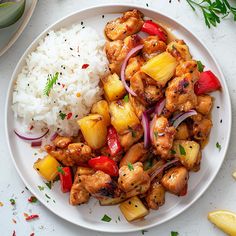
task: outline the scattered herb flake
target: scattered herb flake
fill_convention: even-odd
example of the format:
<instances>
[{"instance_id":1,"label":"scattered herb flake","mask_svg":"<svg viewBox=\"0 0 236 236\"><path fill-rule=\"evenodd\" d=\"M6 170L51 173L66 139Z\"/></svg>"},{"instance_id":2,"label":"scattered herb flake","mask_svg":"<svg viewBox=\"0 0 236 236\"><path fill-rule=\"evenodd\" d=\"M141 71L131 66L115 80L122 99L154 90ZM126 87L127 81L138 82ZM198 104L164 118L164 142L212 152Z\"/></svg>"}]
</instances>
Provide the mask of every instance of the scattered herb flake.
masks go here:
<instances>
[{"instance_id":1,"label":"scattered herb flake","mask_svg":"<svg viewBox=\"0 0 236 236\"><path fill-rule=\"evenodd\" d=\"M221 147L222 148L220 144L219 143L218 141L216 144L216 149L217 147L219 151L221 151Z\"/></svg>"},{"instance_id":2,"label":"scattered herb flake","mask_svg":"<svg viewBox=\"0 0 236 236\"><path fill-rule=\"evenodd\" d=\"M16 203L15 199L10 198L12 199L8 200L10 201L11 205L15 205Z\"/></svg>"},{"instance_id":3,"label":"scattered herb flake","mask_svg":"<svg viewBox=\"0 0 236 236\"><path fill-rule=\"evenodd\" d=\"M37 198L34 196L32 196L27 200L32 203L36 203L37 202Z\"/></svg>"},{"instance_id":4,"label":"scattered herb flake","mask_svg":"<svg viewBox=\"0 0 236 236\"><path fill-rule=\"evenodd\" d=\"M47 186L50 190L52 186L52 182L48 181L50 182L45 183L46 187Z\"/></svg>"},{"instance_id":5,"label":"scattered herb flake","mask_svg":"<svg viewBox=\"0 0 236 236\"><path fill-rule=\"evenodd\" d=\"M158 137L158 132L156 131L154 131L154 135L157 140Z\"/></svg>"},{"instance_id":6,"label":"scattered herb flake","mask_svg":"<svg viewBox=\"0 0 236 236\"><path fill-rule=\"evenodd\" d=\"M49 199L50 199L52 198L45 193L45 196Z\"/></svg>"},{"instance_id":7,"label":"scattered herb flake","mask_svg":"<svg viewBox=\"0 0 236 236\"><path fill-rule=\"evenodd\" d=\"M48 77L48 80L45 86L44 91L44 95L45 95L49 96L50 92L53 87L54 83L55 85L56 83L57 82L59 73L57 71L52 77L51 73Z\"/></svg>"},{"instance_id":8,"label":"scattered herb flake","mask_svg":"<svg viewBox=\"0 0 236 236\"><path fill-rule=\"evenodd\" d=\"M38 185L39 190L42 191L45 189L43 188L45 187L41 186Z\"/></svg>"},{"instance_id":9,"label":"scattered herb flake","mask_svg":"<svg viewBox=\"0 0 236 236\"><path fill-rule=\"evenodd\" d=\"M118 220L121 221L120 216L118 216Z\"/></svg>"},{"instance_id":10,"label":"scattered herb flake","mask_svg":"<svg viewBox=\"0 0 236 236\"><path fill-rule=\"evenodd\" d=\"M39 215L35 214L31 215L30 215L25 218L26 221L28 221L39 217Z\"/></svg>"},{"instance_id":11,"label":"scattered herb flake","mask_svg":"<svg viewBox=\"0 0 236 236\"><path fill-rule=\"evenodd\" d=\"M129 102L129 98L128 94L126 95L125 95L123 99L124 99L125 102Z\"/></svg>"},{"instance_id":12,"label":"scattered herb flake","mask_svg":"<svg viewBox=\"0 0 236 236\"><path fill-rule=\"evenodd\" d=\"M134 167L133 166L129 161L128 166L128 167L130 171L134 170Z\"/></svg>"},{"instance_id":13,"label":"scattered herb flake","mask_svg":"<svg viewBox=\"0 0 236 236\"><path fill-rule=\"evenodd\" d=\"M172 155L176 154L176 151L171 149L170 151Z\"/></svg>"},{"instance_id":14,"label":"scattered herb flake","mask_svg":"<svg viewBox=\"0 0 236 236\"><path fill-rule=\"evenodd\" d=\"M112 220L109 216L105 214L102 218L101 220L106 222L110 222Z\"/></svg>"},{"instance_id":15,"label":"scattered herb flake","mask_svg":"<svg viewBox=\"0 0 236 236\"><path fill-rule=\"evenodd\" d=\"M197 67L199 72L203 72L204 68L204 66L201 61L197 61Z\"/></svg>"},{"instance_id":16,"label":"scattered herb flake","mask_svg":"<svg viewBox=\"0 0 236 236\"><path fill-rule=\"evenodd\" d=\"M137 137L136 136L136 133L133 129L132 127L128 126L128 129L131 133L133 138Z\"/></svg>"},{"instance_id":17,"label":"scattered herb flake","mask_svg":"<svg viewBox=\"0 0 236 236\"><path fill-rule=\"evenodd\" d=\"M67 115L64 113L60 112L59 115L62 120L64 120Z\"/></svg>"},{"instance_id":18,"label":"scattered herb flake","mask_svg":"<svg viewBox=\"0 0 236 236\"><path fill-rule=\"evenodd\" d=\"M60 166L57 167L58 172L62 174L63 176L65 173L62 167Z\"/></svg>"},{"instance_id":19,"label":"scattered herb flake","mask_svg":"<svg viewBox=\"0 0 236 236\"><path fill-rule=\"evenodd\" d=\"M181 144L179 144L179 148L180 154L185 156L186 154L186 152L184 148Z\"/></svg>"},{"instance_id":20,"label":"scattered herb flake","mask_svg":"<svg viewBox=\"0 0 236 236\"><path fill-rule=\"evenodd\" d=\"M178 236L179 234L179 233L175 231L171 231L171 236Z\"/></svg>"},{"instance_id":21,"label":"scattered herb flake","mask_svg":"<svg viewBox=\"0 0 236 236\"><path fill-rule=\"evenodd\" d=\"M150 158L148 159L144 162L144 167L143 167L145 171L149 169L153 166L153 159Z\"/></svg>"},{"instance_id":22,"label":"scattered herb flake","mask_svg":"<svg viewBox=\"0 0 236 236\"><path fill-rule=\"evenodd\" d=\"M147 230L142 230L141 232L143 236L146 232L149 232Z\"/></svg>"}]
</instances>

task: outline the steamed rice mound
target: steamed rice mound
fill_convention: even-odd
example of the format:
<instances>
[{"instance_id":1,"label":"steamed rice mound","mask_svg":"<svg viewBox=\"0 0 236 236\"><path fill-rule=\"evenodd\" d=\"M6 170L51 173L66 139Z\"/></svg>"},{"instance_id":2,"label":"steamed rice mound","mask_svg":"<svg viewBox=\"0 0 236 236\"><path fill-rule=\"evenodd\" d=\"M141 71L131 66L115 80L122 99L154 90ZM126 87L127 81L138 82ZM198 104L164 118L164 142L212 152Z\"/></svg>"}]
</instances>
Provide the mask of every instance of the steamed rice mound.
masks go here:
<instances>
[{"instance_id":1,"label":"steamed rice mound","mask_svg":"<svg viewBox=\"0 0 236 236\"><path fill-rule=\"evenodd\" d=\"M24 131L29 131L29 127L34 127L34 130L40 130L44 128L49 128L51 132L58 131L63 134L68 135L78 135L78 130L77 119L82 117L89 113L92 105L96 102L100 100L103 92L99 85L100 78L104 76L108 71L108 62L104 50L105 39L101 36L93 29L89 27L82 29L81 25L75 25L68 29L62 29L59 31L50 31L44 39L40 41L39 46L26 58L26 64L18 76L15 85L13 95L13 107L14 115L22 121ZM56 83L51 90L49 96L44 94L44 90L49 74L53 75L57 72L59 73L59 77ZM84 64L88 64L87 68L82 68Z\"/></svg>"}]
</instances>

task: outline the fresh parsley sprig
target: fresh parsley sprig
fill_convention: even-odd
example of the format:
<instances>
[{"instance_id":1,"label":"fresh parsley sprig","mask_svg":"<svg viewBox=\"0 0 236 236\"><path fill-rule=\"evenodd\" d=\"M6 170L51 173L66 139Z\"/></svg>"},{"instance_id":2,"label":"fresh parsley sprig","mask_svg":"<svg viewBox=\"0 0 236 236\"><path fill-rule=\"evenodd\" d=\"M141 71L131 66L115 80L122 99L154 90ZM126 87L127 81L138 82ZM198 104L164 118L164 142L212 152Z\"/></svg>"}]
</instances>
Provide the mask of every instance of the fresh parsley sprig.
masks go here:
<instances>
[{"instance_id":1,"label":"fresh parsley sprig","mask_svg":"<svg viewBox=\"0 0 236 236\"><path fill-rule=\"evenodd\" d=\"M187 2L194 11L196 11L196 7L200 8L204 17L206 25L210 28L212 26L216 27L221 21L221 19L225 18L226 17L230 14L234 15L233 16L234 21L236 21L236 7L231 6L228 0L200 0L202 1L196 0L186 0Z\"/></svg>"},{"instance_id":2,"label":"fresh parsley sprig","mask_svg":"<svg viewBox=\"0 0 236 236\"><path fill-rule=\"evenodd\" d=\"M48 77L48 79L44 89L44 95L45 95L49 96L50 92L53 87L54 83L55 85L58 79L59 73L57 72L53 75L50 74Z\"/></svg>"}]
</instances>

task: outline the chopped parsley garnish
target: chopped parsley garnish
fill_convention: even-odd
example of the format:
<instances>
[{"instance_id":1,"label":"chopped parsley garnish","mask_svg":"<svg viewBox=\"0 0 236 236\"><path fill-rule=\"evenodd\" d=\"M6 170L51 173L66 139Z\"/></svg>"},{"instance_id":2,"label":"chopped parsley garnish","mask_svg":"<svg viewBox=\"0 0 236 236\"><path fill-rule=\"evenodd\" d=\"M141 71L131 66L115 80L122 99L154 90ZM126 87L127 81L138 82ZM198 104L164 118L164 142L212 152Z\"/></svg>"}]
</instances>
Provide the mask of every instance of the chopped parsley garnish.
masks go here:
<instances>
[{"instance_id":1,"label":"chopped parsley garnish","mask_svg":"<svg viewBox=\"0 0 236 236\"><path fill-rule=\"evenodd\" d=\"M134 167L133 166L129 161L128 166L128 167L130 171L134 170Z\"/></svg>"},{"instance_id":2,"label":"chopped parsley garnish","mask_svg":"<svg viewBox=\"0 0 236 236\"><path fill-rule=\"evenodd\" d=\"M112 220L109 216L105 214L102 218L101 220L106 222L110 222Z\"/></svg>"},{"instance_id":3,"label":"chopped parsley garnish","mask_svg":"<svg viewBox=\"0 0 236 236\"><path fill-rule=\"evenodd\" d=\"M121 221L120 216L118 216L118 220Z\"/></svg>"},{"instance_id":4,"label":"chopped parsley garnish","mask_svg":"<svg viewBox=\"0 0 236 236\"><path fill-rule=\"evenodd\" d=\"M170 151L172 155L173 153L173 155L176 154L176 151L171 149Z\"/></svg>"},{"instance_id":5,"label":"chopped parsley garnish","mask_svg":"<svg viewBox=\"0 0 236 236\"><path fill-rule=\"evenodd\" d=\"M184 148L180 143L179 146L179 150L181 155L186 155L186 152Z\"/></svg>"},{"instance_id":6,"label":"chopped parsley garnish","mask_svg":"<svg viewBox=\"0 0 236 236\"><path fill-rule=\"evenodd\" d=\"M38 185L39 190L42 191L45 189L43 188L45 187L41 186Z\"/></svg>"},{"instance_id":7,"label":"chopped parsley garnish","mask_svg":"<svg viewBox=\"0 0 236 236\"><path fill-rule=\"evenodd\" d=\"M123 99L124 99L125 102L129 102L129 98L128 94L126 95L125 95Z\"/></svg>"},{"instance_id":8,"label":"chopped parsley garnish","mask_svg":"<svg viewBox=\"0 0 236 236\"><path fill-rule=\"evenodd\" d=\"M65 173L62 167L60 166L57 167L58 172L62 174L63 176Z\"/></svg>"},{"instance_id":9,"label":"chopped parsley garnish","mask_svg":"<svg viewBox=\"0 0 236 236\"><path fill-rule=\"evenodd\" d=\"M16 202L15 199L11 199L9 200L11 204L11 205L15 205Z\"/></svg>"},{"instance_id":10,"label":"chopped parsley garnish","mask_svg":"<svg viewBox=\"0 0 236 236\"><path fill-rule=\"evenodd\" d=\"M142 230L141 232L143 236L146 232L149 232L147 230Z\"/></svg>"},{"instance_id":11,"label":"chopped parsley garnish","mask_svg":"<svg viewBox=\"0 0 236 236\"><path fill-rule=\"evenodd\" d=\"M197 61L197 67L199 72L203 72L204 68L204 66L201 61Z\"/></svg>"},{"instance_id":12,"label":"chopped parsley garnish","mask_svg":"<svg viewBox=\"0 0 236 236\"><path fill-rule=\"evenodd\" d=\"M48 77L48 80L45 86L44 91L44 95L49 96L50 92L53 87L54 83L55 85L56 83L57 82L59 73L57 72L53 75L50 74Z\"/></svg>"},{"instance_id":13,"label":"chopped parsley garnish","mask_svg":"<svg viewBox=\"0 0 236 236\"><path fill-rule=\"evenodd\" d=\"M128 126L128 129L131 133L133 138L137 137L136 136L136 132L131 128L133 127Z\"/></svg>"},{"instance_id":14,"label":"chopped parsley garnish","mask_svg":"<svg viewBox=\"0 0 236 236\"><path fill-rule=\"evenodd\" d=\"M158 132L156 131L154 131L154 135L157 140L158 137Z\"/></svg>"},{"instance_id":15,"label":"chopped parsley garnish","mask_svg":"<svg viewBox=\"0 0 236 236\"><path fill-rule=\"evenodd\" d=\"M49 182L45 183L48 188L51 189L52 185L52 182Z\"/></svg>"},{"instance_id":16,"label":"chopped parsley garnish","mask_svg":"<svg viewBox=\"0 0 236 236\"><path fill-rule=\"evenodd\" d=\"M179 234L179 233L175 231L171 231L171 236L178 236Z\"/></svg>"},{"instance_id":17,"label":"chopped parsley garnish","mask_svg":"<svg viewBox=\"0 0 236 236\"><path fill-rule=\"evenodd\" d=\"M59 112L59 115L62 120L64 120L67 115L65 113Z\"/></svg>"},{"instance_id":18,"label":"chopped parsley garnish","mask_svg":"<svg viewBox=\"0 0 236 236\"><path fill-rule=\"evenodd\" d=\"M145 171L149 169L153 166L153 159L150 158L148 159L144 162L144 167L143 167Z\"/></svg>"},{"instance_id":19,"label":"chopped parsley garnish","mask_svg":"<svg viewBox=\"0 0 236 236\"><path fill-rule=\"evenodd\" d=\"M221 151L221 147L222 148L220 144L219 143L218 141L216 144L216 149L217 147L219 151Z\"/></svg>"}]
</instances>

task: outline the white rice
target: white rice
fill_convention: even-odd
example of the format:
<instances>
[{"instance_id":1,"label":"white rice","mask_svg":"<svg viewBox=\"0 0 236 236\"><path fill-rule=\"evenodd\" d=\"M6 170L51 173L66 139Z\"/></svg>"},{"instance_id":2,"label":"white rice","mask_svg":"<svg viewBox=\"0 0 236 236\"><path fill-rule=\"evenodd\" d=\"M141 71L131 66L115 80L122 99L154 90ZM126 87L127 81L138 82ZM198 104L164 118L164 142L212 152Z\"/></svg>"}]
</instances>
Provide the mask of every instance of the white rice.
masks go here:
<instances>
[{"instance_id":1,"label":"white rice","mask_svg":"<svg viewBox=\"0 0 236 236\"><path fill-rule=\"evenodd\" d=\"M99 85L100 78L104 76L108 70L108 64L104 49L105 39L92 28L86 26L83 30L81 25L75 25L68 29L62 29L59 31L50 31L44 39L40 41L39 46L26 58L26 64L18 76L15 85L13 95L13 109L15 117L23 121L23 131L29 131L29 127L33 126L35 130L39 131L45 128L49 128L51 132L58 131L67 135L74 135L78 134L78 127L76 120L88 114L93 103L100 100L103 92ZM53 75L57 72L61 73L57 82L51 90L49 96L44 95L44 90L49 73ZM68 120L66 116L64 120L59 116L60 112L64 114L72 113L72 117ZM90 64L86 69L82 69L82 64Z\"/></svg>"}]
</instances>

